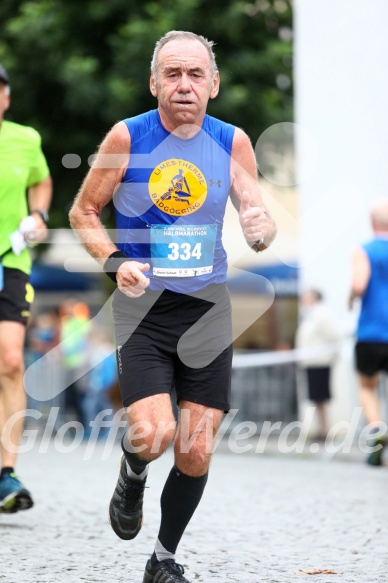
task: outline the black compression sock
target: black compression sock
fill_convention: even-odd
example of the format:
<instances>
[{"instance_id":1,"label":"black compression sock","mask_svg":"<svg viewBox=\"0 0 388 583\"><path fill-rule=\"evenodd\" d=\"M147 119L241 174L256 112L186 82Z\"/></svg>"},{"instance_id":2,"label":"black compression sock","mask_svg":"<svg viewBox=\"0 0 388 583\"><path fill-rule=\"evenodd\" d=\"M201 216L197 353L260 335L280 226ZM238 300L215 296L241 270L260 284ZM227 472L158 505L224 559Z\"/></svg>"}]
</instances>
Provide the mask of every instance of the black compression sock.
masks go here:
<instances>
[{"instance_id":1,"label":"black compression sock","mask_svg":"<svg viewBox=\"0 0 388 583\"><path fill-rule=\"evenodd\" d=\"M165 549L171 553L174 554L182 536L201 499L208 477L208 473L199 477L193 477L185 475L174 465L165 484L161 497L161 510L162 514L161 523L158 539Z\"/></svg>"}]
</instances>

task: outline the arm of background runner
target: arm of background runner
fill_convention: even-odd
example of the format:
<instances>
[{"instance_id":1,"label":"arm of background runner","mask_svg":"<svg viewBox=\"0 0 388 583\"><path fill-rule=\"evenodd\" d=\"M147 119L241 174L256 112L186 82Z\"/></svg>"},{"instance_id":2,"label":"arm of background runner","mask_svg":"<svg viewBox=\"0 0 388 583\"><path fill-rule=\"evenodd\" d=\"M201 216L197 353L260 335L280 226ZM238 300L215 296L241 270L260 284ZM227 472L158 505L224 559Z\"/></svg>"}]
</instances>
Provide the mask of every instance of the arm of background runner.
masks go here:
<instances>
[{"instance_id":1,"label":"arm of background runner","mask_svg":"<svg viewBox=\"0 0 388 583\"><path fill-rule=\"evenodd\" d=\"M70 223L85 248L94 259L102 266L112 253L117 252L117 248L108 235L99 218L102 210L112 199L116 189L120 184L128 164L130 149L130 135L124 122L120 122L112 128L103 141L98 151L92 167L88 173L74 202L69 214ZM120 266L117 272L117 279L118 287L125 293L131 297L137 297L143 293L150 281L141 272L149 270L149 265L128 260Z\"/></svg>"},{"instance_id":2,"label":"arm of background runner","mask_svg":"<svg viewBox=\"0 0 388 583\"><path fill-rule=\"evenodd\" d=\"M366 252L361 248L355 248L352 254L351 263L352 274L351 277L351 289L348 303L350 310L353 306L354 299L363 295L368 285L371 274L371 266Z\"/></svg>"},{"instance_id":3,"label":"arm of background runner","mask_svg":"<svg viewBox=\"0 0 388 583\"><path fill-rule=\"evenodd\" d=\"M34 231L26 233L26 239L36 242L42 241L46 238L48 233L47 226L40 214L33 211L36 209L47 213L50 207L52 195L52 180L50 176L48 176L40 182L36 184L31 185L28 190L28 205L31 210L31 214L34 218L36 227L35 227Z\"/></svg>"},{"instance_id":4,"label":"arm of background runner","mask_svg":"<svg viewBox=\"0 0 388 583\"><path fill-rule=\"evenodd\" d=\"M239 220L245 237L249 245L256 251L260 251L268 247L275 237L276 233L276 226L273 220L265 206L262 199L259 186L254 152L248 136L241 129L236 128L232 146L231 165L231 199L235 207L239 212ZM264 240L262 245L255 245L256 241Z\"/></svg>"}]
</instances>

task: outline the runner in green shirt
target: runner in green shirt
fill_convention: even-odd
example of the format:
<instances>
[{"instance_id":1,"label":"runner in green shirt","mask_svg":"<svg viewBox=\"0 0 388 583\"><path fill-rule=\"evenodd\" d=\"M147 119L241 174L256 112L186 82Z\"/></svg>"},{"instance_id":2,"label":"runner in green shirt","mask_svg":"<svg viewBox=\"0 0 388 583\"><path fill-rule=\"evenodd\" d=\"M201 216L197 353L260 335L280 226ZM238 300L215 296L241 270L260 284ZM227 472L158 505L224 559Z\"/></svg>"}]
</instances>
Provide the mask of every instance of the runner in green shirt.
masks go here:
<instances>
[{"instance_id":1,"label":"runner in green shirt","mask_svg":"<svg viewBox=\"0 0 388 583\"><path fill-rule=\"evenodd\" d=\"M29 282L31 260L26 241L37 243L43 240L47 235L47 213L51 199L52 186L47 164L41 149L40 135L34 129L11 122L4 121L3 117L10 104L10 88L8 75L0 64L0 438L0 460L1 464L0 483L0 512L14 512L29 508L33 505L32 496L14 474L16 455L15 451L20 442L23 430L23 415L26 405L26 399L23 386L23 376L24 372L23 351L26 325L30 314L29 310L33 297L33 290ZM2 431L7 424L7 431Z\"/></svg>"}]
</instances>

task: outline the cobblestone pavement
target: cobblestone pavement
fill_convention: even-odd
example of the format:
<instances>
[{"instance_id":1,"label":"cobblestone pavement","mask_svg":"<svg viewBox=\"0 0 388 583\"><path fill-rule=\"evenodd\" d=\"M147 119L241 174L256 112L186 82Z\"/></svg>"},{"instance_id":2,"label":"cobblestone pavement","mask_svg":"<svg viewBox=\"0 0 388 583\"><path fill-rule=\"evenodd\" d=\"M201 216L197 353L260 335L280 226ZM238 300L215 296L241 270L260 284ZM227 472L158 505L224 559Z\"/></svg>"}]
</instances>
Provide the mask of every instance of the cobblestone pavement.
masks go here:
<instances>
[{"instance_id":1,"label":"cobblestone pavement","mask_svg":"<svg viewBox=\"0 0 388 583\"><path fill-rule=\"evenodd\" d=\"M221 447L215 454L205 495L182 541L177 559L185 565L187 578L194 583L283 583L312 581L316 582L367 583L388 581L388 468L371 468L356 459L320 459L315 456L234 454ZM104 444L99 443L91 457L83 444L71 453L58 453L52 445L45 443L46 453L38 453L38 444L30 453L21 454L18 466L20 477L34 494L35 506L31 510L13 515L0 515L0 583L141 583L145 563L153 549L159 521L159 496L172 462L170 451L151 466L145 502L145 521L142 531L134 541L126 542L116 538L108 522L108 503L117 478L120 449L116 443L107 459L103 459ZM337 574L299 575L297 570L330 569Z\"/></svg>"}]
</instances>

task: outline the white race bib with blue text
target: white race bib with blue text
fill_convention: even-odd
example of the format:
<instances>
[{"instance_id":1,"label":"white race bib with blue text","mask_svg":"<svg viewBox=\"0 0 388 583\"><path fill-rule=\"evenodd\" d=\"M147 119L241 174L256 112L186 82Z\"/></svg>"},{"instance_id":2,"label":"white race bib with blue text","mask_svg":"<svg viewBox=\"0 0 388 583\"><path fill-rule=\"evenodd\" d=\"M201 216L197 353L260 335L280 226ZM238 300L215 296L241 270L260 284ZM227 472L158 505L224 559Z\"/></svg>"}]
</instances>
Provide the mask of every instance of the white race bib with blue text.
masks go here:
<instances>
[{"instance_id":1,"label":"white race bib with blue text","mask_svg":"<svg viewBox=\"0 0 388 583\"><path fill-rule=\"evenodd\" d=\"M212 273L214 260L214 251L217 233L217 224L211 225L151 225L151 255L153 275L161 277L192 277Z\"/></svg>"}]
</instances>

